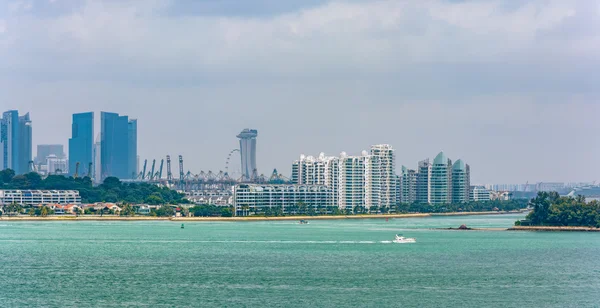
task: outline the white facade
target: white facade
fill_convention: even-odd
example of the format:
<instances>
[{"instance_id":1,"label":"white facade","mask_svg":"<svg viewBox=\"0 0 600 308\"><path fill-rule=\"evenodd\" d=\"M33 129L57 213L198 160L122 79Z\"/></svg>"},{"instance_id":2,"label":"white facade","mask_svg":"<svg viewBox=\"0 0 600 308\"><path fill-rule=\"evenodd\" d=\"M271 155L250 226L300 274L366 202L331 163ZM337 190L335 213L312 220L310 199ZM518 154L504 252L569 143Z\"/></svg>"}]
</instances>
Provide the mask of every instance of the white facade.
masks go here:
<instances>
[{"instance_id":1,"label":"white facade","mask_svg":"<svg viewBox=\"0 0 600 308\"><path fill-rule=\"evenodd\" d=\"M339 176L338 205L340 209L352 209L358 206L363 206L368 209L372 207L380 205L381 179L381 171L379 157L370 155L364 150L361 156L349 156L343 152L340 157L339 162Z\"/></svg>"},{"instance_id":2,"label":"white facade","mask_svg":"<svg viewBox=\"0 0 600 308\"><path fill-rule=\"evenodd\" d=\"M419 162L418 168L416 189L416 202L421 203L431 203L431 183L432 169L432 165L428 159Z\"/></svg>"},{"instance_id":3,"label":"white facade","mask_svg":"<svg viewBox=\"0 0 600 308\"><path fill-rule=\"evenodd\" d=\"M194 203L203 205L205 204L221 206L226 206L233 205L233 190L195 190L193 191L188 191L184 192L188 200Z\"/></svg>"},{"instance_id":4,"label":"white facade","mask_svg":"<svg viewBox=\"0 0 600 308\"><path fill-rule=\"evenodd\" d=\"M337 205L341 209L352 209L358 206L363 206L367 208L382 206L382 194L385 199L384 206L393 206L396 202L397 190L395 170L395 163L394 150L388 145L377 145L372 147L372 155L365 151L358 156L350 156L343 152L338 157L326 156L322 153L317 157L301 155L300 159L294 162L292 166L292 180L293 184L316 185L323 185L331 190L333 204Z\"/></svg>"},{"instance_id":5,"label":"white facade","mask_svg":"<svg viewBox=\"0 0 600 308\"><path fill-rule=\"evenodd\" d=\"M81 204L81 198L78 191L67 190L0 190L0 205L3 205L15 203L25 205L34 206L46 204Z\"/></svg>"},{"instance_id":6,"label":"white facade","mask_svg":"<svg viewBox=\"0 0 600 308\"><path fill-rule=\"evenodd\" d=\"M471 186L470 193L470 201L476 201L474 202L485 201L490 201L491 199L490 191L483 186Z\"/></svg>"},{"instance_id":7,"label":"white facade","mask_svg":"<svg viewBox=\"0 0 600 308\"><path fill-rule=\"evenodd\" d=\"M340 170L339 168L340 158L332 156L326 156L323 152L317 157L301 155L299 160L295 161L292 166L292 183L306 185L323 185L331 189L332 193L332 200L333 204L338 204L339 196L339 182Z\"/></svg>"},{"instance_id":8,"label":"white facade","mask_svg":"<svg viewBox=\"0 0 600 308\"><path fill-rule=\"evenodd\" d=\"M400 178L400 202L410 204L416 202L417 198L417 171L409 169L402 165L402 174Z\"/></svg>"},{"instance_id":9,"label":"white facade","mask_svg":"<svg viewBox=\"0 0 600 308\"><path fill-rule=\"evenodd\" d=\"M290 207L296 207L302 204L308 208L312 208L332 206L331 197L331 190L324 186L320 185L301 185L243 184L239 184L234 187L234 204L237 216L248 215L248 213L252 213L265 208L281 208L284 213L288 213Z\"/></svg>"},{"instance_id":10,"label":"white facade","mask_svg":"<svg viewBox=\"0 0 600 308\"><path fill-rule=\"evenodd\" d=\"M46 158L46 166L48 174L64 174L68 173L68 160L63 158L58 158L56 155L52 154Z\"/></svg>"},{"instance_id":11,"label":"white facade","mask_svg":"<svg viewBox=\"0 0 600 308\"><path fill-rule=\"evenodd\" d=\"M380 192L379 193L379 206L384 207L393 207L397 201L397 187L396 182L397 180L395 164L395 151L391 145L385 144L381 144L379 145L372 145L370 153L372 157L377 157L378 163L378 170L373 170L373 175L379 177L379 179L374 178L371 180L375 183L378 179Z\"/></svg>"}]
</instances>

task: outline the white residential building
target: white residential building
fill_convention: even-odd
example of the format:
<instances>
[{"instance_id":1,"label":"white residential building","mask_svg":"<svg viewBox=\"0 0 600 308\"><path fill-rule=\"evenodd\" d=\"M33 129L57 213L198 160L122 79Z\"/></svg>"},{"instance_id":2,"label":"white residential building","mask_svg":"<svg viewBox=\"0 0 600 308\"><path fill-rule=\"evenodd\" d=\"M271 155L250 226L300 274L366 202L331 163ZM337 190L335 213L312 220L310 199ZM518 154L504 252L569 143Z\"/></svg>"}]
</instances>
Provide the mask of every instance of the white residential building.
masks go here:
<instances>
[{"instance_id":1,"label":"white residential building","mask_svg":"<svg viewBox=\"0 0 600 308\"><path fill-rule=\"evenodd\" d=\"M397 177L395 173L395 159L393 147L386 145L376 145L371 148L371 153L364 151L358 156L351 156L343 152L337 157L326 156L322 153L317 157L302 155L299 160L295 161L292 166L292 183L303 185L323 185L331 190L332 197L331 201L341 209L353 209L358 206L363 206L367 208L383 206L393 206L397 200ZM382 195L384 199L382 204Z\"/></svg>"},{"instance_id":2,"label":"white residential building","mask_svg":"<svg viewBox=\"0 0 600 308\"><path fill-rule=\"evenodd\" d=\"M244 216L265 208L281 208L283 213L287 213L290 207L296 207L302 204L308 208L312 208L332 206L331 198L332 194L330 189L321 185L299 185L295 184L291 185L269 184L239 184L234 187L234 205L236 209L236 216Z\"/></svg>"},{"instance_id":3,"label":"white residential building","mask_svg":"<svg viewBox=\"0 0 600 308\"><path fill-rule=\"evenodd\" d=\"M470 189L470 201L476 201L474 202L485 201L489 201L491 200L491 196L490 191L483 186L471 186Z\"/></svg>"},{"instance_id":4,"label":"white residential building","mask_svg":"<svg viewBox=\"0 0 600 308\"><path fill-rule=\"evenodd\" d=\"M332 193L332 200L333 204L338 204L339 180L339 158L332 156L326 156L323 152L317 157L301 155L299 160L295 161L292 166L292 183L306 185L323 185L331 189Z\"/></svg>"},{"instance_id":5,"label":"white residential building","mask_svg":"<svg viewBox=\"0 0 600 308\"><path fill-rule=\"evenodd\" d=\"M379 176L379 206L384 207L391 207L395 205L397 201L397 187L396 183L397 179L395 164L395 151L391 145L385 144L378 145L372 145L370 153L371 157L377 157L378 163L377 170L372 171L374 176ZM378 179L372 179L375 181Z\"/></svg>"},{"instance_id":6,"label":"white residential building","mask_svg":"<svg viewBox=\"0 0 600 308\"><path fill-rule=\"evenodd\" d=\"M81 198L78 191L70 190L0 190L0 205L3 205L15 203L23 205L34 206L49 204L81 204Z\"/></svg>"},{"instance_id":7,"label":"white residential building","mask_svg":"<svg viewBox=\"0 0 600 308\"><path fill-rule=\"evenodd\" d=\"M421 203L427 204L431 203L431 183L432 169L432 165L428 159L419 162L418 167L417 179L416 188L416 202Z\"/></svg>"},{"instance_id":8,"label":"white residential building","mask_svg":"<svg viewBox=\"0 0 600 308\"><path fill-rule=\"evenodd\" d=\"M402 165L402 174L400 178L400 188L401 186L400 193L400 202L410 204L416 202L417 198L417 171L409 169Z\"/></svg>"}]
</instances>

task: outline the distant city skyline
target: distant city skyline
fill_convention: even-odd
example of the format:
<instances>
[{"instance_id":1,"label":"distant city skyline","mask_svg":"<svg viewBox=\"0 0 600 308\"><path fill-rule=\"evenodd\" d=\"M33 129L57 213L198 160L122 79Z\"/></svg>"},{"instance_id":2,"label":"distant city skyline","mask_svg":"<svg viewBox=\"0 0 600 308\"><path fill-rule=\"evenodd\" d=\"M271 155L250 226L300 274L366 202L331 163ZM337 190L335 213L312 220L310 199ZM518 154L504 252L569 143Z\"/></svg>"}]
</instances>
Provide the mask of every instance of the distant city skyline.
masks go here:
<instances>
[{"instance_id":1,"label":"distant city skyline","mask_svg":"<svg viewBox=\"0 0 600 308\"><path fill-rule=\"evenodd\" d=\"M11 169L19 174L28 172L32 158L32 123L29 112L21 116L18 110L8 110L3 112L0 118L0 170L7 169Z\"/></svg>"},{"instance_id":2,"label":"distant city skyline","mask_svg":"<svg viewBox=\"0 0 600 308\"><path fill-rule=\"evenodd\" d=\"M109 111L138 117L138 153L141 160L184 155L186 170L224 170L228 152L239 147L237 133L248 126L261 132L255 163L259 172L268 175L274 167L287 174L288 164L300 153L338 153L352 149L367 149L372 144L392 144L396 150L398 164L415 170L417 161L443 150L448 156L470 162L472 183L578 182L600 180L600 143L598 139L600 106L600 9L595 1L464 1L444 0L422 1L298 1L259 1L241 7L230 1L122 1L114 2L40 1L0 8L0 56L7 61L0 61L0 109L32 113L34 143L68 144L72 113Z\"/></svg>"}]
</instances>

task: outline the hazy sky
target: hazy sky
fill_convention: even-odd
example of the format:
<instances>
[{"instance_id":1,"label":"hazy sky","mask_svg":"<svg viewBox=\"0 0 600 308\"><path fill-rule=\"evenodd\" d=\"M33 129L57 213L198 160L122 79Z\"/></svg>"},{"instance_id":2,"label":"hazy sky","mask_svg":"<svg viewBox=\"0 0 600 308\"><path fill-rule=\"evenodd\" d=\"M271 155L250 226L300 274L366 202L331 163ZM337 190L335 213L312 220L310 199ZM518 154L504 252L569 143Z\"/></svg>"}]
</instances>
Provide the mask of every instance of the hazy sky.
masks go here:
<instances>
[{"instance_id":1,"label":"hazy sky","mask_svg":"<svg viewBox=\"0 0 600 308\"><path fill-rule=\"evenodd\" d=\"M238 145L235 135L245 127L258 129L258 166L261 173L269 174L274 167L289 176L292 161L302 154L355 154L375 143L390 143L397 149L397 164L415 168L418 161L444 151L454 160L461 158L471 165L473 183L518 183L542 181L600 181L600 1L587 0L579 1L464 1L452 0L424 1L212 0L184 1L142 0L77 1L65 0L14 1L0 0L0 110L17 109L31 112L34 128L34 143L68 143L72 113L88 111L114 111L138 119L140 157L149 159L184 154L186 170L224 170L227 153Z\"/></svg>"}]
</instances>

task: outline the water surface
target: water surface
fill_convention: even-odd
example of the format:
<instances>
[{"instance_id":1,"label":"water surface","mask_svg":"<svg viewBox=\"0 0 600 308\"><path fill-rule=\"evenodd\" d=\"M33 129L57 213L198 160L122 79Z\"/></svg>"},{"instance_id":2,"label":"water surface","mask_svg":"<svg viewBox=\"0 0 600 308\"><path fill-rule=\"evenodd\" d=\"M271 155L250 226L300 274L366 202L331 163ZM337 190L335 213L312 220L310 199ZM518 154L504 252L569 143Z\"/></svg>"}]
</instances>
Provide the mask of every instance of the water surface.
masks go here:
<instances>
[{"instance_id":1,"label":"water surface","mask_svg":"<svg viewBox=\"0 0 600 308\"><path fill-rule=\"evenodd\" d=\"M185 229L180 228L181 223L165 221L121 222L0 222L0 307L114 307L118 306L187 307L209 306L252 307L266 306L275 307L379 307L383 306L406 307L597 307L600 302L600 239L598 233L479 231L449 231L430 228L457 227L465 222L470 227L509 227L523 215L492 215L484 216L438 217L380 220L351 220L311 221L308 226L289 221L273 222L185 222ZM397 232L417 239L419 243L402 245L389 243Z\"/></svg>"}]
</instances>

